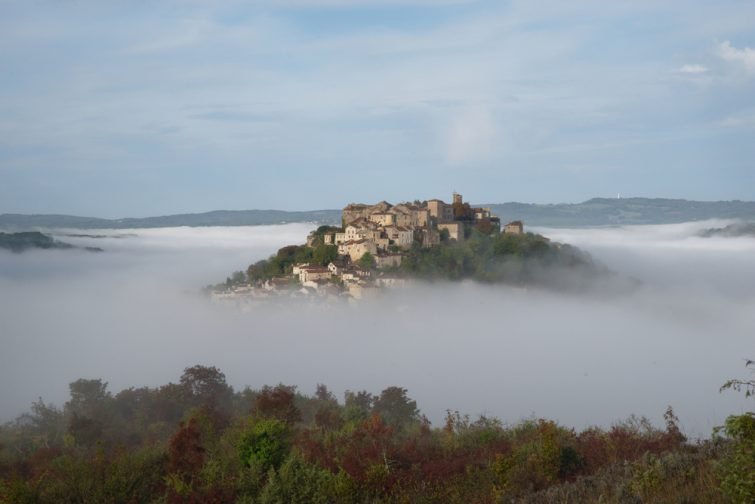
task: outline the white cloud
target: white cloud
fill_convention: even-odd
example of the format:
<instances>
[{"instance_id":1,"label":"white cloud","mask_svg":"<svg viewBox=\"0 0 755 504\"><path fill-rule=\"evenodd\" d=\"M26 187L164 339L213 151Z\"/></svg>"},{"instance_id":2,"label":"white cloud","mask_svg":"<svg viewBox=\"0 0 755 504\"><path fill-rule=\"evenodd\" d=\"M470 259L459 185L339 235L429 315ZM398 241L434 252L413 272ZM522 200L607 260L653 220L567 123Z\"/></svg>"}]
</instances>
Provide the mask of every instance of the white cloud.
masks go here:
<instances>
[{"instance_id":1,"label":"white cloud","mask_svg":"<svg viewBox=\"0 0 755 504\"><path fill-rule=\"evenodd\" d=\"M474 107L462 111L452 119L446 133L446 161L455 164L460 164L488 159L493 153L496 139L500 134L495 118L491 111L482 107Z\"/></svg>"},{"instance_id":2,"label":"white cloud","mask_svg":"<svg viewBox=\"0 0 755 504\"><path fill-rule=\"evenodd\" d=\"M686 64L681 66L678 70L679 73L696 75L706 73L710 70L704 66L697 64Z\"/></svg>"},{"instance_id":3,"label":"white cloud","mask_svg":"<svg viewBox=\"0 0 755 504\"><path fill-rule=\"evenodd\" d=\"M170 32L162 34L154 39L142 41L129 48L129 52L134 53L154 53L170 51L199 44L216 29L212 22L206 20L196 19L186 19L178 22L174 29Z\"/></svg>"},{"instance_id":4,"label":"white cloud","mask_svg":"<svg viewBox=\"0 0 755 504\"><path fill-rule=\"evenodd\" d=\"M717 122L718 126L730 128L740 128L755 127L755 109L734 114L729 115Z\"/></svg>"},{"instance_id":5,"label":"white cloud","mask_svg":"<svg viewBox=\"0 0 755 504\"><path fill-rule=\"evenodd\" d=\"M745 47L741 49L732 46L728 40L717 44L717 55L727 62L738 63L742 65L747 73L751 74L755 73L755 49L749 47Z\"/></svg>"}]
</instances>

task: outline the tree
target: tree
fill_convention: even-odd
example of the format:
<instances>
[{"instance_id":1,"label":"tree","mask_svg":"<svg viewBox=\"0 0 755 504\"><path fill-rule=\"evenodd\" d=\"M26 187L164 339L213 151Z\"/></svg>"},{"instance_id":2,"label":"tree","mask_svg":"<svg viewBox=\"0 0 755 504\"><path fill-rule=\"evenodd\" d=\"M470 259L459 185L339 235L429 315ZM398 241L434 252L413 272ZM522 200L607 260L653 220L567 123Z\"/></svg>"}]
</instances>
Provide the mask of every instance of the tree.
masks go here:
<instances>
[{"instance_id":1,"label":"tree","mask_svg":"<svg viewBox=\"0 0 755 504\"><path fill-rule=\"evenodd\" d=\"M76 445L90 447L96 444L102 438L103 430L103 424L100 420L94 419L84 415L73 413L69 421L67 433L71 436Z\"/></svg>"},{"instance_id":2,"label":"tree","mask_svg":"<svg viewBox=\"0 0 755 504\"><path fill-rule=\"evenodd\" d=\"M375 399L375 397L370 393L366 391L354 392L347 390L345 393L344 418L348 421L355 422L360 422L369 418Z\"/></svg>"},{"instance_id":3,"label":"tree","mask_svg":"<svg viewBox=\"0 0 755 504\"><path fill-rule=\"evenodd\" d=\"M197 422L196 418L191 418L188 423L181 422L178 432L171 439L169 445L169 459L168 468L170 472L180 475L183 480L190 480L197 474L204 464L205 452L201 442L201 432Z\"/></svg>"},{"instance_id":4,"label":"tree","mask_svg":"<svg viewBox=\"0 0 755 504\"><path fill-rule=\"evenodd\" d=\"M327 430L337 430L341 428L343 424L343 420L337 400L324 384L318 384L316 390L315 397L316 401L315 406L314 422L317 427Z\"/></svg>"},{"instance_id":5,"label":"tree","mask_svg":"<svg viewBox=\"0 0 755 504\"><path fill-rule=\"evenodd\" d=\"M724 426L715 429L713 434L717 435L722 431L732 442L718 467L718 472L721 482L721 487L725 494L731 498L733 502L755 502L755 413L748 412L741 415L732 415L727 418ZM721 391L728 389L739 391L744 389L746 397L755 396L755 380L746 380L734 379L728 381L721 387ZM754 361L748 359L744 366L749 367L755 365Z\"/></svg>"},{"instance_id":6,"label":"tree","mask_svg":"<svg viewBox=\"0 0 755 504\"><path fill-rule=\"evenodd\" d=\"M325 384L317 383L316 389L315 396L317 400L325 402L336 402L335 396L330 392Z\"/></svg>"},{"instance_id":7,"label":"tree","mask_svg":"<svg viewBox=\"0 0 755 504\"><path fill-rule=\"evenodd\" d=\"M280 420L288 424L293 424L301 420L301 413L298 408L294 405L294 401L296 386L286 386L281 384L273 388L269 386L265 386L256 397L255 403L253 411L258 417L265 418L270 418Z\"/></svg>"},{"instance_id":8,"label":"tree","mask_svg":"<svg viewBox=\"0 0 755 504\"><path fill-rule=\"evenodd\" d=\"M112 400L112 396L107 390L107 383L99 379L80 379L69 384L70 394L70 399L65 406L65 411L69 420L67 431L77 444L84 446L92 446L102 438L105 424L110 414L109 405Z\"/></svg>"},{"instance_id":9,"label":"tree","mask_svg":"<svg viewBox=\"0 0 755 504\"><path fill-rule=\"evenodd\" d=\"M362 256L358 261L359 266L365 269L372 269L375 264L375 260L373 256L370 252L365 252Z\"/></svg>"},{"instance_id":10,"label":"tree","mask_svg":"<svg viewBox=\"0 0 755 504\"><path fill-rule=\"evenodd\" d=\"M67 411L93 416L101 412L104 402L112 398L107 389L107 382L103 383L101 379L79 379L69 384L70 395L70 399L65 405Z\"/></svg>"},{"instance_id":11,"label":"tree","mask_svg":"<svg viewBox=\"0 0 755 504\"><path fill-rule=\"evenodd\" d=\"M168 502L172 504L200 502L198 489L201 478L200 474L205 462L205 449L202 445L202 434L196 419L192 418L188 423L181 422L178 432L172 437L169 444L168 475L165 479Z\"/></svg>"},{"instance_id":12,"label":"tree","mask_svg":"<svg viewBox=\"0 0 755 504\"><path fill-rule=\"evenodd\" d=\"M265 504L281 503L298 504L324 504L333 502L333 485L334 476L329 472L313 464L308 463L296 454L292 454L278 470L272 474L260 497L260 503Z\"/></svg>"},{"instance_id":13,"label":"tree","mask_svg":"<svg viewBox=\"0 0 755 504\"><path fill-rule=\"evenodd\" d=\"M183 388L187 398L191 404L196 406L205 405L217 407L223 410L230 409L233 393L232 388L226 384L226 379L224 374L217 368L213 366L209 367L200 365L196 365L192 367L185 368L180 380L180 384Z\"/></svg>"},{"instance_id":14,"label":"tree","mask_svg":"<svg viewBox=\"0 0 755 504\"><path fill-rule=\"evenodd\" d=\"M263 473L272 468L278 468L282 463L290 451L292 434L291 428L286 422L272 418L255 420L242 434L238 446L239 455L243 464L247 467L256 467Z\"/></svg>"},{"instance_id":15,"label":"tree","mask_svg":"<svg viewBox=\"0 0 755 504\"><path fill-rule=\"evenodd\" d=\"M314 250L313 255L313 262L319 265L326 266L331 262L338 258L338 248L334 245L328 245L322 244L317 246Z\"/></svg>"},{"instance_id":16,"label":"tree","mask_svg":"<svg viewBox=\"0 0 755 504\"><path fill-rule=\"evenodd\" d=\"M745 397L755 396L755 380L749 379L751 380L731 379L724 383L724 384L720 389L720 391L731 389L736 391L740 391L744 389L745 393ZM745 367L749 367L755 365L755 361L748 359L745 364Z\"/></svg>"},{"instance_id":17,"label":"tree","mask_svg":"<svg viewBox=\"0 0 755 504\"><path fill-rule=\"evenodd\" d=\"M232 275L230 279L232 284L236 285L245 283L247 280L246 274L242 271L237 271L232 274Z\"/></svg>"},{"instance_id":18,"label":"tree","mask_svg":"<svg viewBox=\"0 0 755 504\"><path fill-rule=\"evenodd\" d=\"M62 438L64 430L64 417L62 412L54 406L45 404L41 397L39 400L32 403L31 413L25 413L20 416L17 423L29 426L31 431L41 442L44 447L48 448L51 446L57 445Z\"/></svg>"},{"instance_id":19,"label":"tree","mask_svg":"<svg viewBox=\"0 0 755 504\"><path fill-rule=\"evenodd\" d=\"M412 400L407 397L407 390L403 388L393 386L382 391L380 396L374 401L373 412L379 414L388 425L398 428L402 428L412 422L416 421L419 417L416 401Z\"/></svg>"},{"instance_id":20,"label":"tree","mask_svg":"<svg viewBox=\"0 0 755 504\"><path fill-rule=\"evenodd\" d=\"M722 430L731 441L726 453L720 462L718 469L722 490L735 502L755 502L755 413L750 412L742 415L733 415L728 417L723 428L716 431L716 435Z\"/></svg>"},{"instance_id":21,"label":"tree","mask_svg":"<svg viewBox=\"0 0 755 504\"><path fill-rule=\"evenodd\" d=\"M465 221L474 219L474 212L469 203L463 203L455 202L453 204L454 220L463 220Z\"/></svg>"}]
</instances>

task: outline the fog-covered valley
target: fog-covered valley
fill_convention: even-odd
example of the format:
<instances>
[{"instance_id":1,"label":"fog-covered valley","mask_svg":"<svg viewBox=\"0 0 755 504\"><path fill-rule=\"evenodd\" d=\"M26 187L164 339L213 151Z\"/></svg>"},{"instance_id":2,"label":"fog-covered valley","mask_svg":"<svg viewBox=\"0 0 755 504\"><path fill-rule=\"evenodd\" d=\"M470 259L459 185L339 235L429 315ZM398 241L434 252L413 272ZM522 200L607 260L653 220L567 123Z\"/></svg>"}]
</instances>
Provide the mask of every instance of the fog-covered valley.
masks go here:
<instances>
[{"instance_id":1,"label":"fog-covered valley","mask_svg":"<svg viewBox=\"0 0 755 504\"><path fill-rule=\"evenodd\" d=\"M645 415L658 424L667 405L673 406L688 436L707 436L727 415L745 410L745 398L731 392L717 392L727 378L746 375L743 358L753 357L755 334L755 238L698 238L699 231L722 223L711 221L689 224L590 229L535 229L550 238L581 247L623 278L636 278L637 288L616 290L600 284L589 292L573 293L467 283L417 286L354 304L325 305L302 303L243 312L230 305L212 303L197 292L201 286L222 281L227 275L271 254L284 245L303 242L312 225L299 224L277 226L65 231L65 240L75 245L103 247L104 253L92 254L77 250L0 253L0 420L10 420L39 398L61 404L67 399L69 382L81 377L107 380L111 390L176 381L185 367L201 363L220 367L235 388L281 383L297 385L302 392L312 393L317 383L325 383L339 395L346 389L377 392L393 384L405 387L431 421L438 423L448 408L474 415L484 413L511 422L531 416L548 417L570 426L609 425L632 414ZM106 235L95 238L75 234Z\"/></svg>"}]
</instances>

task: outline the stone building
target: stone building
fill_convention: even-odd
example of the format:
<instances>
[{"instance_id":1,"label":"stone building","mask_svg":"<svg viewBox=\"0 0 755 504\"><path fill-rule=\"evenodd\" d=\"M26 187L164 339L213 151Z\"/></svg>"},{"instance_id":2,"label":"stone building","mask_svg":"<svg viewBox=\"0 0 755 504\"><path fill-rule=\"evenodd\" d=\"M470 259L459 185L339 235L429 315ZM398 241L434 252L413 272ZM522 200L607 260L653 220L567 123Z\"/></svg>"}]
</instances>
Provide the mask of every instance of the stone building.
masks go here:
<instances>
[{"instance_id":1,"label":"stone building","mask_svg":"<svg viewBox=\"0 0 755 504\"><path fill-rule=\"evenodd\" d=\"M512 221L505 225L504 229L504 233L509 234L523 234L524 230L522 221Z\"/></svg>"},{"instance_id":2,"label":"stone building","mask_svg":"<svg viewBox=\"0 0 755 504\"><path fill-rule=\"evenodd\" d=\"M391 226L385 228L384 231L387 236L387 238L400 248L407 249L411 248L412 244L414 241L414 231L412 228L400 226Z\"/></svg>"},{"instance_id":3,"label":"stone building","mask_svg":"<svg viewBox=\"0 0 755 504\"><path fill-rule=\"evenodd\" d=\"M300 267L298 271L299 273L299 279L302 284L309 282L321 280L326 280L331 279L332 273L327 267L317 266L306 266L304 267Z\"/></svg>"},{"instance_id":4,"label":"stone building","mask_svg":"<svg viewBox=\"0 0 755 504\"><path fill-rule=\"evenodd\" d=\"M430 216L437 222L449 222L454 220L453 207L438 199L432 199L427 202L427 208Z\"/></svg>"},{"instance_id":5,"label":"stone building","mask_svg":"<svg viewBox=\"0 0 755 504\"><path fill-rule=\"evenodd\" d=\"M353 262L358 261L364 254L368 252L374 256L377 254L377 248L374 241L365 239L356 240L348 241L340 245L337 252L341 255L348 255Z\"/></svg>"},{"instance_id":6,"label":"stone building","mask_svg":"<svg viewBox=\"0 0 755 504\"><path fill-rule=\"evenodd\" d=\"M342 212L342 225L346 226L360 219L360 218L368 220L370 215L380 213L384 213L391 209L392 205L384 201L374 205L356 204L353 203L346 206Z\"/></svg>"},{"instance_id":7,"label":"stone building","mask_svg":"<svg viewBox=\"0 0 755 504\"><path fill-rule=\"evenodd\" d=\"M464 223L457 221L452 222L438 223L437 227L439 231L448 230L449 235L449 239L457 241L463 241L465 236L464 227Z\"/></svg>"}]
</instances>

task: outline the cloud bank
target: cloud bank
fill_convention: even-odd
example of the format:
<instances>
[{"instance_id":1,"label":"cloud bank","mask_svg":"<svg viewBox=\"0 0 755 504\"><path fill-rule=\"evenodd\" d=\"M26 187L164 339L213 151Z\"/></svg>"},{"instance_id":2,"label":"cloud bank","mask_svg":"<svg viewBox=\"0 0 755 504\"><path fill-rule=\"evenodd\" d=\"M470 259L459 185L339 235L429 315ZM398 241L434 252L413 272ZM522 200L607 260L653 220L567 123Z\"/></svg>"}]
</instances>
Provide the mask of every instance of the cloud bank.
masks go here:
<instances>
[{"instance_id":1,"label":"cloud bank","mask_svg":"<svg viewBox=\"0 0 755 504\"><path fill-rule=\"evenodd\" d=\"M740 49L734 47L728 40L718 44L718 54L723 60L737 64L740 64L748 74L755 74L755 49L748 47L744 47Z\"/></svg>"},{"instance_id":2,"label":"cloud bank","mask_svg":"<svg viewBox=\"0 0 755 504\"><path fill-rule=\"evenodd\" d=\"M494 415L511 422L533 415L553 418L569 426L608 425L631 414L646 415L659 424L666 405L672 405L690 435L706 435L728 415L745 409L744 398L717 392L724 380L743 373L743 357L753 357L755 261L755 239L705 239L692 237L704 224L588 230L542 230L549 236L581 246L623 275L636 277L642 284L631 292L562 293L469 283L419 286L356 305L289 304L244 313L231 305L215 304L196 294L196 287L225 279L225 275L273 252L280 246L301 241L309 226L300 224L268 227L134 230L135 236L102 239L66 238L77 244L96 244L106 249L101 255L66 251L0 255L0 379L0 418L7 420L25 410L38 397L61 404L67 397L67 383L81 377L107 380L111 390L176 381L183 368L197 363L221 367L235 388L283 382L310 394L319 382L337 391L363 389L377 392L390 385L406 386L428 418L440 422L446 409Z\"/></svg>"}]
</instances>

